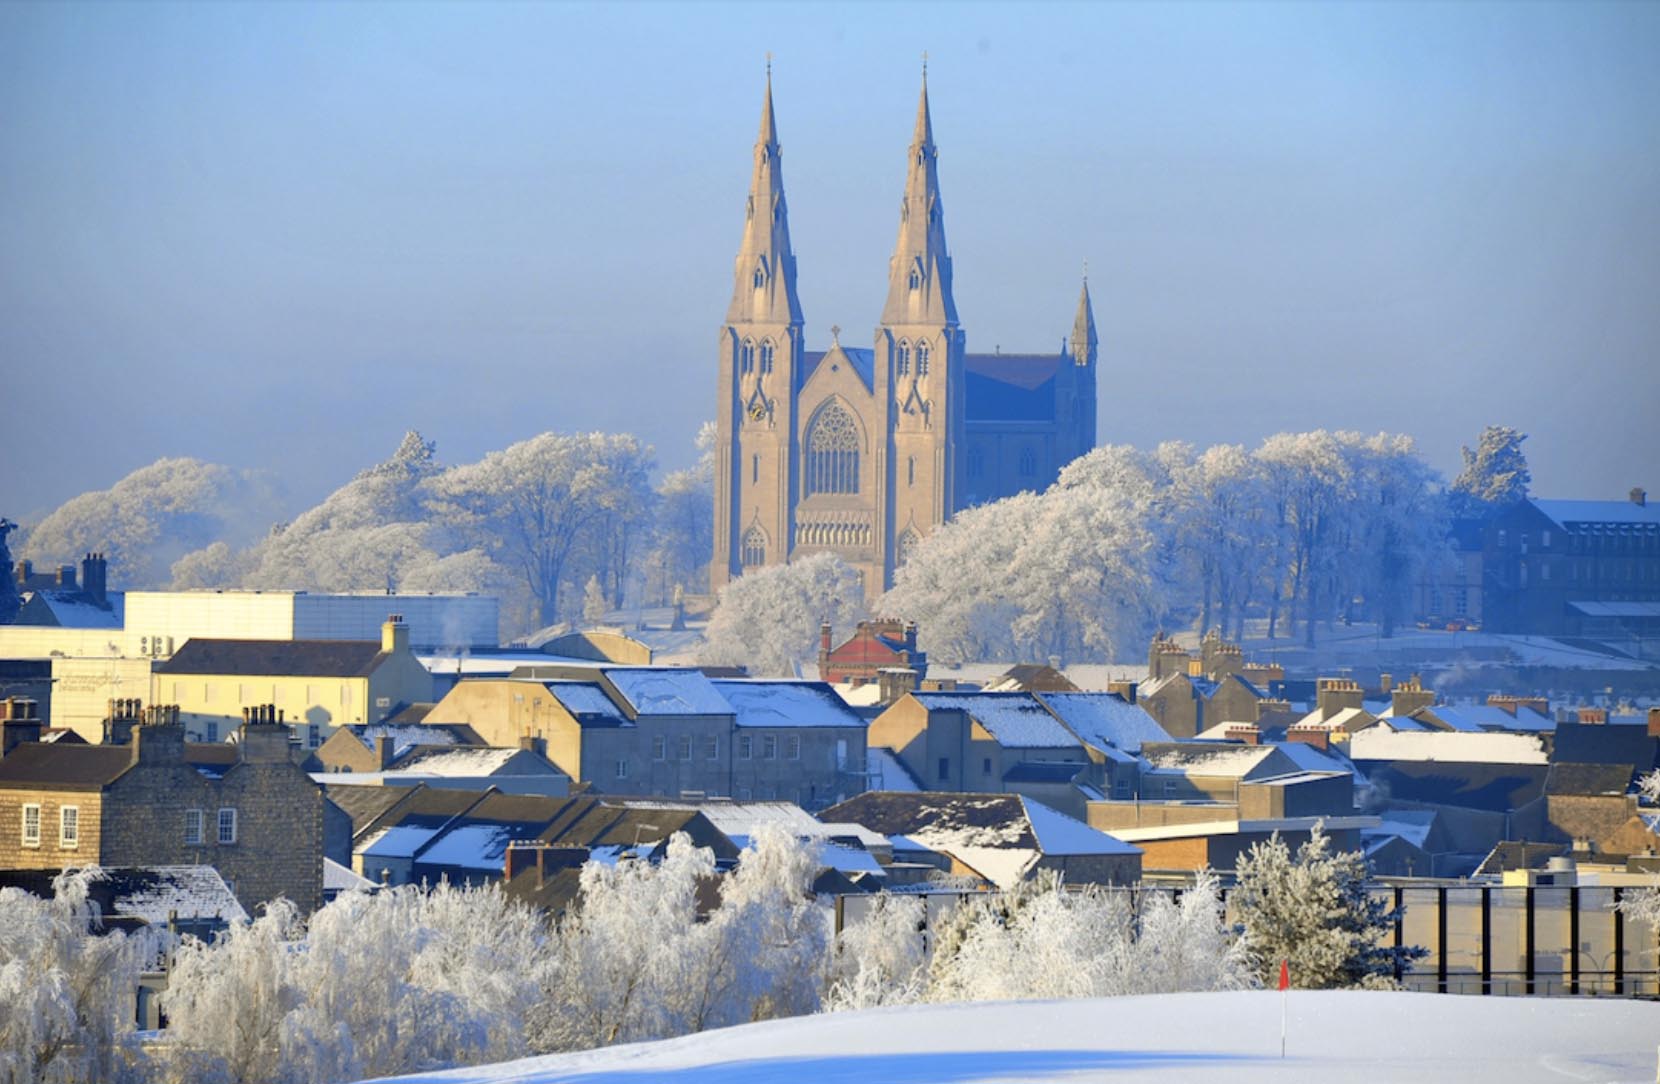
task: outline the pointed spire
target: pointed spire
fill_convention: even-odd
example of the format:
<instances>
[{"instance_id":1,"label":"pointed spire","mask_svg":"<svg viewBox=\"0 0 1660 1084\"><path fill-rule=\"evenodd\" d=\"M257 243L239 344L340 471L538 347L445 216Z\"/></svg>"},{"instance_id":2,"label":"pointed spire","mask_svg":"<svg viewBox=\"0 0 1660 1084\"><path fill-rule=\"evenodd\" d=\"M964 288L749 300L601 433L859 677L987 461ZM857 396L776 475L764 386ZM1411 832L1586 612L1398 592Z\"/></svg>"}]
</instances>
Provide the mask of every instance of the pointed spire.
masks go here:
<instances>
[{"instance_id":1,"label":"pointed spire","mask_svg":"<svg viewBox=\"0 0 1660 1084\"><path fill-rule=\"evenodd\" d=\"M736 260L734 291L727 318L728 324L749 322L801 324L802 316L796 289L795 261L789 235L781 165L781 149L778 141L771 83L771 58L769 53L765 90L742 241Z\"/></svg>"},{"instance_id":2,"label":"pointed spire","mask_svg":"<svg viewBox=\"0 0 1660 1084\"><path fill-rule=\"evenodd\" d=\"M913 139L909 149L907 175L898 236L890 265L890 287L882 318L882 325L926 323L956 326L957 318L951 286L951 263L946 244L937 172L937 150L933 138L925 66Z\"/></svg>"},{"instance_id":3,"label":"pointed spire","mask_svg":"<svg viewBox=\"0 0 1660 1084\"><path fill-rule=\"evenodd\" d=\"M1088 284L1087 263L1070 342L1071 354L1078 365L1089 365L1095 360L1098 342Z\"/></svg>"}]
</instances>

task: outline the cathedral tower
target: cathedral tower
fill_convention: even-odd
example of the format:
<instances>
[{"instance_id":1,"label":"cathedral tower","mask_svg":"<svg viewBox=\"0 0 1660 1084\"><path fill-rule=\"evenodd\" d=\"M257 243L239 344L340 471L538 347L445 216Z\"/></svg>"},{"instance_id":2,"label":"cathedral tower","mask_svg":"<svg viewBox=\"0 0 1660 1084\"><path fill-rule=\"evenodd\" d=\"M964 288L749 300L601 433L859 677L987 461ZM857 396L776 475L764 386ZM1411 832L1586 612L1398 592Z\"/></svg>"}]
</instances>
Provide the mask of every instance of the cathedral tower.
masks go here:
<instances>
[{"instance_id":1,"label":"cathedral tower","mask_svg":"<svg viewBox=\"0 0 1660 1084\"><path fill-rule=\"evenodd\" d=\"M769 68L741 245L736 259L732 300L719 336L718 448L716 452L715 551L710 584L713 590L750 567L784 563L789 555L795 494L795 397L802 363L803 319L796 288L796 267L790 240Z\"/></svg>"},{"instance_id":2,"label":"cathedral tower","mask_svg":"<svg viewBox=\"0 0 1660 1084\"><path fill-rule=\"evenodd\" d=\"M890 264L887 298L876 334L875 355L878 386L887 393L889 442L886 528L888 579L918 541L958 509L965 412L964 337L958 321L952 290L952 265L946 244L925 71L908 161L898 234Z\"/></svg>"}]
</instances>

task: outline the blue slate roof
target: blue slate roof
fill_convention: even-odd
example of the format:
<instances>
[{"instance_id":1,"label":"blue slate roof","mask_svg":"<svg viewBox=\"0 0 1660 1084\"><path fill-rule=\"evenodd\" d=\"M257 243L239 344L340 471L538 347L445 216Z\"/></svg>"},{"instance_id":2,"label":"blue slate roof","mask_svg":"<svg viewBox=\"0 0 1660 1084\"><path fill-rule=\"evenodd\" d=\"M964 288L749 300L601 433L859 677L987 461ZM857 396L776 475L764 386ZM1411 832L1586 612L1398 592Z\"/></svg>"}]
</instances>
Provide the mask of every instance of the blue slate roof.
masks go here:
<instances>
[{"instance_id":1,"label":"blue slate roof","mask_svg":"<svg viewBox=\"0 0 1660 1084\"><path fill-rule=\"evenodd\" d=\"M1541 513L1561 525L1572 523L1609 523L1660 526L1660 504L1637 504L1629 500L1535 500L1530 501Z\"/></svg>"}]
</instances>

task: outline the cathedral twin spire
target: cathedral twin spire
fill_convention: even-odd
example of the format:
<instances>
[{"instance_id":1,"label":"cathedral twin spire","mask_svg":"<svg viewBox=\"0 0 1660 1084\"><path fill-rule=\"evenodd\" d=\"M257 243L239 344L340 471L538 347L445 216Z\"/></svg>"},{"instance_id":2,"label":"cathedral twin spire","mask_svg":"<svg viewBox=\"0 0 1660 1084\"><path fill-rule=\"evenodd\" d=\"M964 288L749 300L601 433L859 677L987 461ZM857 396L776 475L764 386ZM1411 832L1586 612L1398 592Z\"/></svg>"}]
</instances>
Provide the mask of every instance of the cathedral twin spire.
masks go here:
<instances>
[{"instance_id":1,"label":"cathedral twin spire","mask_svg":"<svg viewBox=\"0 0 1660 1084\"><path fill-rule=\"evenodd\" d=\"M803 319L796 288L796 266L789 236L779 145L774 114L769 63L769 69L748 200L743 240L736 260L734 293L727 317L728 324L746 322L800 325Z\"/></svg>"},{"instance_id":2,"label":"cathedral twin spire","mask_svg":"<svg viewBox=\"0 0 1660 1084\"><path fill-rule=\"evenodd\" d=\"M881 320L882 325L939 324L955 327L958 323L951 283L951 263L946 246L937 170L937 151L933 139L925 71L913 138L909 151L907 174L898 235L890 266L889 289Z\"/></svg>"}]
</instances>

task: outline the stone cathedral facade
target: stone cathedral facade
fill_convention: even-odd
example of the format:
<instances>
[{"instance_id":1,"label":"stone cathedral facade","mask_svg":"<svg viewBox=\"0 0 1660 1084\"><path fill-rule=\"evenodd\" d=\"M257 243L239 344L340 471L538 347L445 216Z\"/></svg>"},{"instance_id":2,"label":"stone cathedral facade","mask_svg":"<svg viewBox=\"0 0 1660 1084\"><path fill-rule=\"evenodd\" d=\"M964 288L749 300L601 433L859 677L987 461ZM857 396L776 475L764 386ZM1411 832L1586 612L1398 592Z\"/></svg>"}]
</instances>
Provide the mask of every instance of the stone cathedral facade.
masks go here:
<instances>
[{"instance_id":1,"label":"stone cathedral facade","mask_svg":"<svg viewBox=\"0 0 1660 1084\"><path fill-rule=\"evenodd\" d=\"M746 571L828 550L861 570L868 599L890 586L896 569L921 539L961 508L1052 484L1062 466L1095 446L1097 338L1086 282L1069 337L1048 354L969 354L954 300L927 86L924 81L909 152L897 239L890 262L887 296L871 347L845 346L834 326L828 350L808 351L796 278L769 74L729 309L719 337L714 560L710 585L715 589Z\"/></svg>"}]
</instances>

